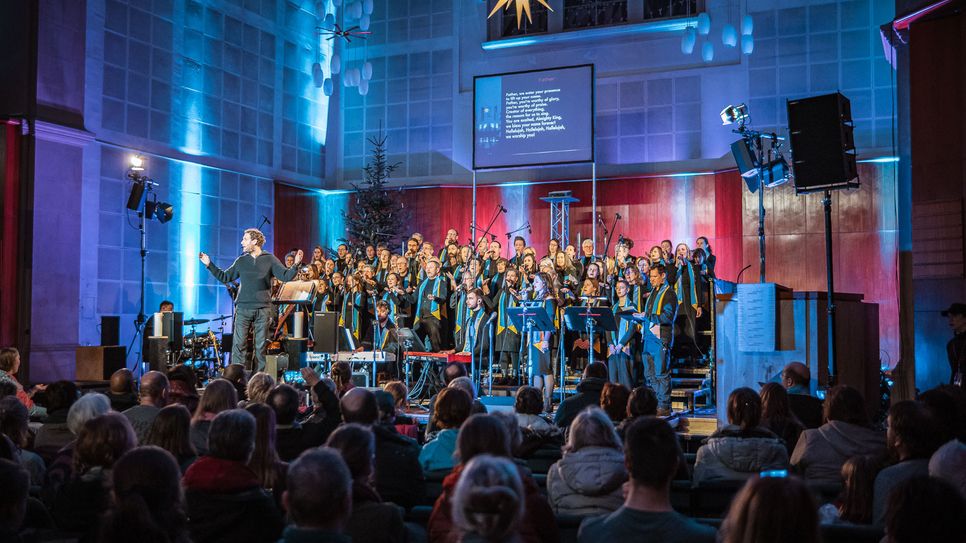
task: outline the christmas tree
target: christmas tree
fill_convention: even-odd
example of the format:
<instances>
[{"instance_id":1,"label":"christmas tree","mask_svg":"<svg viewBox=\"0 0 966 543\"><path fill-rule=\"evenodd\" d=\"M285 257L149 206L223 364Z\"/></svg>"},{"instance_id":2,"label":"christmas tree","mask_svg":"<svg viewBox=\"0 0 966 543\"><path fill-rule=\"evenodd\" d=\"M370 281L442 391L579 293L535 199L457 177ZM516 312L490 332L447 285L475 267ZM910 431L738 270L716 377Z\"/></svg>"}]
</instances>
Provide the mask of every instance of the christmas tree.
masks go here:
<instances>
[{"instance_id":1,"label":"christmas tree","mask_svg":"<svg viewBox=\"0 0 966 543\"><path fill-rule=\"evenodd\" d=\"M346 227L347 237L342 240L358 250L363 250L368 245L378 246L382 242L391 248L399 246L402 239L404 226L408 221L408 213L400 199L401 188L392 190L388 187L390 175L401 163L390 164L387 160L385 148L386 136L381 135L377 137L372 137L367 140L372 146L372 159L363 169L364 179L361 185L355 183L351 185L355 191L353 203L349 210L343 212Z\"/></svg>"}]
</instances>

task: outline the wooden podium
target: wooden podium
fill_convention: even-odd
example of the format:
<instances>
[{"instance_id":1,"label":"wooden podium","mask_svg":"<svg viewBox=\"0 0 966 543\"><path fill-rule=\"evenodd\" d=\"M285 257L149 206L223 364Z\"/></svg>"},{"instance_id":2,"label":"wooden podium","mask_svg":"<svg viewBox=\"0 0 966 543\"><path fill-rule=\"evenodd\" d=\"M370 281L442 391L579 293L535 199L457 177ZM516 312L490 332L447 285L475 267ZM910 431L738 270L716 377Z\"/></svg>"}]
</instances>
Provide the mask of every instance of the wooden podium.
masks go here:
<instances>
[{"instance_id":1,"label":"wooden podium","mask_svg":"<svg viewBox=\"0 0 966 543\"><path fill-rule=\"evenodd\" d=\"M736 388L749 387L758 390L761 383L778 379L784 366L791 362L802 362L811 370L811 391L829 386L828 370L826 292L796 291L773 284L774 299L765 301L746 299L757 289L724 288L731 293L717 295L717 357L717 410L719 420L726 422L728 394ZM838 371L837 383L853 386L863 394L870 414L878 407L880 361L878 304L863 302L862 294L836 293L836 351ZM755 312L773 310L773 319L765 318L749 321L747 317L741 318L742 303L754 305ZM768 330L742 330L738 323L743 320L742 324L766 327L772 322L774 349L768 349ZM762 294L767 297L768 284L748 286L764 287ZM749 334L759 341L756 345L748 339Z\"/></svg>"}]
</instances>

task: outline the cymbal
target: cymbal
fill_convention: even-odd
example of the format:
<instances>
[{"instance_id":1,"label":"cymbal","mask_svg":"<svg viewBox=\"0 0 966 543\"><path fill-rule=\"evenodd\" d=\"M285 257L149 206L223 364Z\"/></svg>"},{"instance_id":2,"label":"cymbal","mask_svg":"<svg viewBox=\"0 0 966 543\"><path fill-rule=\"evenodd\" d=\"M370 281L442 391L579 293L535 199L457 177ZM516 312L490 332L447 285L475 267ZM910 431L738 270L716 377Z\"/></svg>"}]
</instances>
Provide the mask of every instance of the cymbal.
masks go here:
<instances>
[{"instance_id":1,"label":"cymbal","mask_svg":"<svg viewBox=\"0 0 966 543\"><path fill-rule=\"evenodd\" d=\"M196 319L191 319L183 321L183 325L188 326L192 326L206 323L211 321L208 319L194 318Z\"/></svg>"},{"instance_id":2,"label":"cymbal","mask_svg":"<svg viewBox=\"0 0 966 543\"><path fill-rule=\"evenodd\" d=\"M210 319L211 322L223 321L224 320L231 318L231 315L223 315L218 317Z\"/></svg>"}]
</instances>

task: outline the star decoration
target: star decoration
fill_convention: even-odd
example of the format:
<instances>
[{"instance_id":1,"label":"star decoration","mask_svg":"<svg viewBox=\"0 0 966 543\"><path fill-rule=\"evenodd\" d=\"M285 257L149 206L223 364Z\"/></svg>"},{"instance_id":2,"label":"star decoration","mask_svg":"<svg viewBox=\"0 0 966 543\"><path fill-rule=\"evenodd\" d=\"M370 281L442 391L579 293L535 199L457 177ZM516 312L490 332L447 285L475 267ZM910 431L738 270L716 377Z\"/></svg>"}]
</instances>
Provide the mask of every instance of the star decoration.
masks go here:
<instances>
[{"instance_id":1,"label":"star decoration","mask_svg":"<svg viewBox=\"0 0 966 543\"><path fill-rule=\"evenodd\" d=\"M496 5L490 13L487 18L491 18L501 7L508 11L511 5L515 4L518 28L520 28L522 21L522 14L526 14L528 23L532 23L530 0L497 0ZM535 0L538 2L549 10L553 11L551 7L546 3L546 0Z\"/></svg>"}]
</instances>

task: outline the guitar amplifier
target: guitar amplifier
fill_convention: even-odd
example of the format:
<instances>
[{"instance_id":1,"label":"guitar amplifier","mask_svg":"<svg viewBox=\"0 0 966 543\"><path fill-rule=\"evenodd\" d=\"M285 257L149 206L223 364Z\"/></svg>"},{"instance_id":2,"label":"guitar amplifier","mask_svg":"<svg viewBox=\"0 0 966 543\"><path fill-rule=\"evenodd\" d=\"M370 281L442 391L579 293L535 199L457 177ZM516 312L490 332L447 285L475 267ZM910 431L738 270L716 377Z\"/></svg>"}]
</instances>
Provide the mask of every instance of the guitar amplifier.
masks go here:
<instances>
[{"instance_id":1,"label":"guitar amplifier","mask_svg":"<svg viewBox=\"0 0 966 543\"><path fill-rule=\"evenodd\" d=\"M126 346L78 346L75 351L76 363L75 381L107 381L115 371L126 367Z\"/></svg>"}]
</instances>

